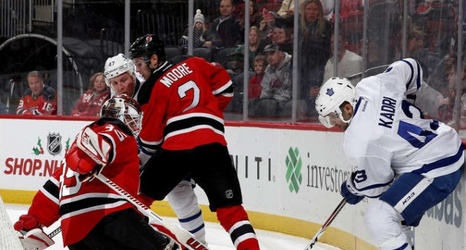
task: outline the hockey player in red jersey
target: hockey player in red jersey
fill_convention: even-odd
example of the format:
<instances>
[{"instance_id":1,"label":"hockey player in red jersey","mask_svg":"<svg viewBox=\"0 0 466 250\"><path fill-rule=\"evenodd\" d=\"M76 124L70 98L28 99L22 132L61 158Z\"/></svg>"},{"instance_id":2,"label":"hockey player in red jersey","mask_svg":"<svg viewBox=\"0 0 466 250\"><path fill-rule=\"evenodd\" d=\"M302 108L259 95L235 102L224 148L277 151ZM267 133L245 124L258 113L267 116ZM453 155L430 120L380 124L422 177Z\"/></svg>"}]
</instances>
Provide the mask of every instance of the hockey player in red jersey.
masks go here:
<instances>
[{"instance_id":1,"label":"hockey player in red jersey","mask_svg":"<svg viewBox=\"0 0 466 250\"><path fill-rule=\"evenodd\" d=\"M131 95L136 99L140 89L144 82L151 74L151 70L146 66L143 74L139 61L135 63L130 59L121 54L118 54L106 60L104 73L106 77L106 82L115 94L124 94ZM181 227L193 234L195 238L205 244L207 244L205 238L205 226L200 207L199 208L197 197L194 192L190 179L180 182L167 196L170 205L175 212L178 218ZM145 163L149 157L147 154L140 154L140 160L141 164ZM136 79L135 70L139 72L144 79ZM136 52L132 45L130 53L133 58ZM137 40L134 44L138 44L141 40ZM153 47L144 47L149 50Z\"/></svg>"},{"instance_id":2,"label":"hockey player in red jersey","mask_svg":"<svg viewBox=\"0 0 466 250\"><path fill-rule=\"evenodd\" d=\"M150 204L151 200L138 196L139 178L138 147L135 137L140 131L141 113L140 107L134 99L122 95L110 98L102 107L100 119L80 131L65 157L66 164L49 179L35 196L27 214L20 216L19 220L14 225L15 230L26 232L22 245L37 246L41 249L53 243L42 231L42 226L49 226L60 219L64 246L68 246L69 250L82 249L177 249L177 245L172 241L152 228L134 206L123 197L99 180L93 178L95 173L103 174L145 204ZM27 237L31 231L34 235Z\"/></svg>"},{"instance_id":3,"label":"hockey player in red jersey","mask_svg":"<svg viewBox=\"0 0 466 250\"><path fill-rule=\"evenodd\" d=\"M226 70L221 67L217 67L198 57L178 57L165 61L163 42L157 41L159 47L151 53L145 55L147 64L152 56L157 56L158 62L154 71L141 88L138 97L138 101L142 106L144 113L143 125L138 140L141 151L152 156L144 166L141 175L141 192L157 200L162 200L184 177L189 176L204 190L209 200L211 210L216 212L219 222L230 235L232 241L237 249L259 249L259 244L254 230L242 205L242 197L240 184L230 158L224 134L223 111L233 97L233 88L231 80ZM145 39L157 39L152 35L147 35Z\"/></svg>"}]
</instances>

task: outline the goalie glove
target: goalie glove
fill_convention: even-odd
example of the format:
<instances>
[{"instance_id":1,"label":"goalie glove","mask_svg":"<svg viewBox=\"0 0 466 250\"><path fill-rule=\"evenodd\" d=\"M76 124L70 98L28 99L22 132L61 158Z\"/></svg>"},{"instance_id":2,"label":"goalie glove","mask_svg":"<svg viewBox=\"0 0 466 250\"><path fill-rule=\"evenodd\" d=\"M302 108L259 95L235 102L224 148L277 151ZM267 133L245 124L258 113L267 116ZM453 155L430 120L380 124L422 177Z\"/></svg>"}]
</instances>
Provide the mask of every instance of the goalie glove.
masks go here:
<instances>
[{"instance_id":1,"label":"goalie glove","mask_svg":"<svg viewBox=\"0 0 466 250\"><path fill-rule=\"evenodd\" d=\"M74 144L72 146L66 156L66 162L68 167L72 170L80 174L80 181L83 182L90 181L94 178L94 174L99 174L102 172L103 168L107 164L111 149L111 145L98 134L88 127L79 133Z\"/></svg>"},{"instance_id":2,"label":"goalie glove","mask_svg":"<svg viewBox=\"0 0 466 250\"><path fill-rule=\"evenodd\" d=\"M22 245L25 250L42 250L47 248L55 243L41 228L34 228L22 236L19 236L20 241Z\"/></svg>"},{"instance_id":3,"label":"goalie glove","mask_svg":"<svg viewBox=\"0 0 466 250\"><path fill-rule=\"evenodd\" d=\"M28 214L24 214L19 217L19 219L13 226L16 231L20 231L23 235L24 234L29 231L36 228L42 228L42 226L38 220L32 216Z\"/></svg>"}]
</instances>

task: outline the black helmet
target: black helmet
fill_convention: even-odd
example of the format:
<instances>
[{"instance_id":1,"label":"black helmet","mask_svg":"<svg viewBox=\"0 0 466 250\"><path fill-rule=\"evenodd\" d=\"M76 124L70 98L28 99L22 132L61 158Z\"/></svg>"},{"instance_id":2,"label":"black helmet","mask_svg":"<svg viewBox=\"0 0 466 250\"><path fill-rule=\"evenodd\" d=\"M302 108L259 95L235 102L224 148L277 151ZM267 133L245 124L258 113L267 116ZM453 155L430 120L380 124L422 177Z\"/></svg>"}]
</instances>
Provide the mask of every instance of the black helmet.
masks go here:
<instances>
[{"instance_id":1,"label":"black helmet","mask_svg":"<svg viewBox=\"0 0 466 250\"><path fill-rule=\"evenodd\" d=\"M129 54L131 59L138 57L143 57L147 64L150 58L154 53L158 56L158 60L162 62L166 60L164 44L158 37L157 35L152 34L148 34L141 37L137 38L135 42L130 46Z\"/></svg>"}]
</instances>

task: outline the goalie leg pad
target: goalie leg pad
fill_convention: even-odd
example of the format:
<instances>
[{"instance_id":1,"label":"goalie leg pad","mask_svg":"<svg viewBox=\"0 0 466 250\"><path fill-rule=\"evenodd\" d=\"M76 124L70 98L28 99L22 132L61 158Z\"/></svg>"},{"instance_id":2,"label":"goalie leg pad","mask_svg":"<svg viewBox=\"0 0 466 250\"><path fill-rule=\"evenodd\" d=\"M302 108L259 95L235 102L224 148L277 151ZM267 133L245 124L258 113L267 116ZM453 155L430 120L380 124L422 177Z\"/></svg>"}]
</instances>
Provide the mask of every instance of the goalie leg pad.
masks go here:
<instances>
[{"instance_id":1,"label":"goalie leg pad","mask_svg":"<svg viewBox=\"0 0 466 250\"><path fill-rule=\"evenodd\" d=\"M31 230L24 235L19 237L20 241L22 244L24 249L27 250L42 250L47 248L55 243L43 230L39 228L36 228Z\"/></svg>"}]
</instances>

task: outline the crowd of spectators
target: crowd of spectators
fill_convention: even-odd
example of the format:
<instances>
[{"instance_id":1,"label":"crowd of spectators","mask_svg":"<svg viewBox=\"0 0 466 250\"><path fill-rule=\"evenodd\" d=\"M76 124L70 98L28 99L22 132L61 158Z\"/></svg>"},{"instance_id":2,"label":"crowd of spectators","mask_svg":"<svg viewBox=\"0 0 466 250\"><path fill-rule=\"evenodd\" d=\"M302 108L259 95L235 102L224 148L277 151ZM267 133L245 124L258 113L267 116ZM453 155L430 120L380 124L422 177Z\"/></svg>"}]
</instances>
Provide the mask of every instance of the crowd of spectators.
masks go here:
<instances>
[{"instance_id":1,"label":"crowd of spectators","mask_svg":"<svg viewBox=\"0 0 466 250\"><path fill-rule=\"evenodd\" d=\"M368 1L369 9L367 41L362 43L364 2L360 0L342 0L339 15L339 32L337 38L333 37L336 17L332 0L287 0L281 1L251 0L248 7L243 1L227 0L217 0L215 14L199 8L195 9L193 27L188 27L178 40L178 46L182 55L187 53L188 43L192 40L194 49L202 48L209 51L205 59L220 64L230 73L236 89L235 99L227 111L241 113L243 110L243 97L248 100L249 115L254 118L289 118L291 114L291 102L293 90L292 78L297 79L298 107L298 119L313 120L317 118L314 102L321 85L330 78L335 76L348 77L362 72L363 70L382 67L402 57L411 57L417 59L424 68L424 78L437 96L443 97L437 113L431 109L430 114L442 119L452 119L453 101L456 95L451 84L457 75L454 54L457 43L454 33L457 17L451 7L456 1L410 1L409 17L406 37L406 51L402 53L401 18L399 1L388 1L372 0ZM92 115L83 110L89 101L98 106L98 101L108 90L97 90L98 84L91 80L89 90L83 94L71 111L70 115ZM3 94L0 100L0 113L12 113L26 89L14 84L20 81L12 79L4 88L13 89L7 99ZM376 25L383 17L388 17L385 31ZM247 50L249 58L247 72L243 72L244 55ZM245 27L249 27L247 49L244 42ZM249 8L249 24L245 23L246 7ZM294 15L298 15L298 27L294 27ZM44 89L49 92L47 86L51 88L44 77ZM248 87L248 96L244 96L244 86ZM353 78L352 82L355 86L360 78ZM297 39L297 55L293 44ZM188 36L191 28L193 36L191 40ZM295 13L295 4L299 4L297 13ZM297 70L297 75L293 75L293 68ZM248 83L244 85L244 79L248 79ZM29 112L21 109L19 113ZM298 65L293 65L295 58Z\"/></svg>"}]
</instances>

